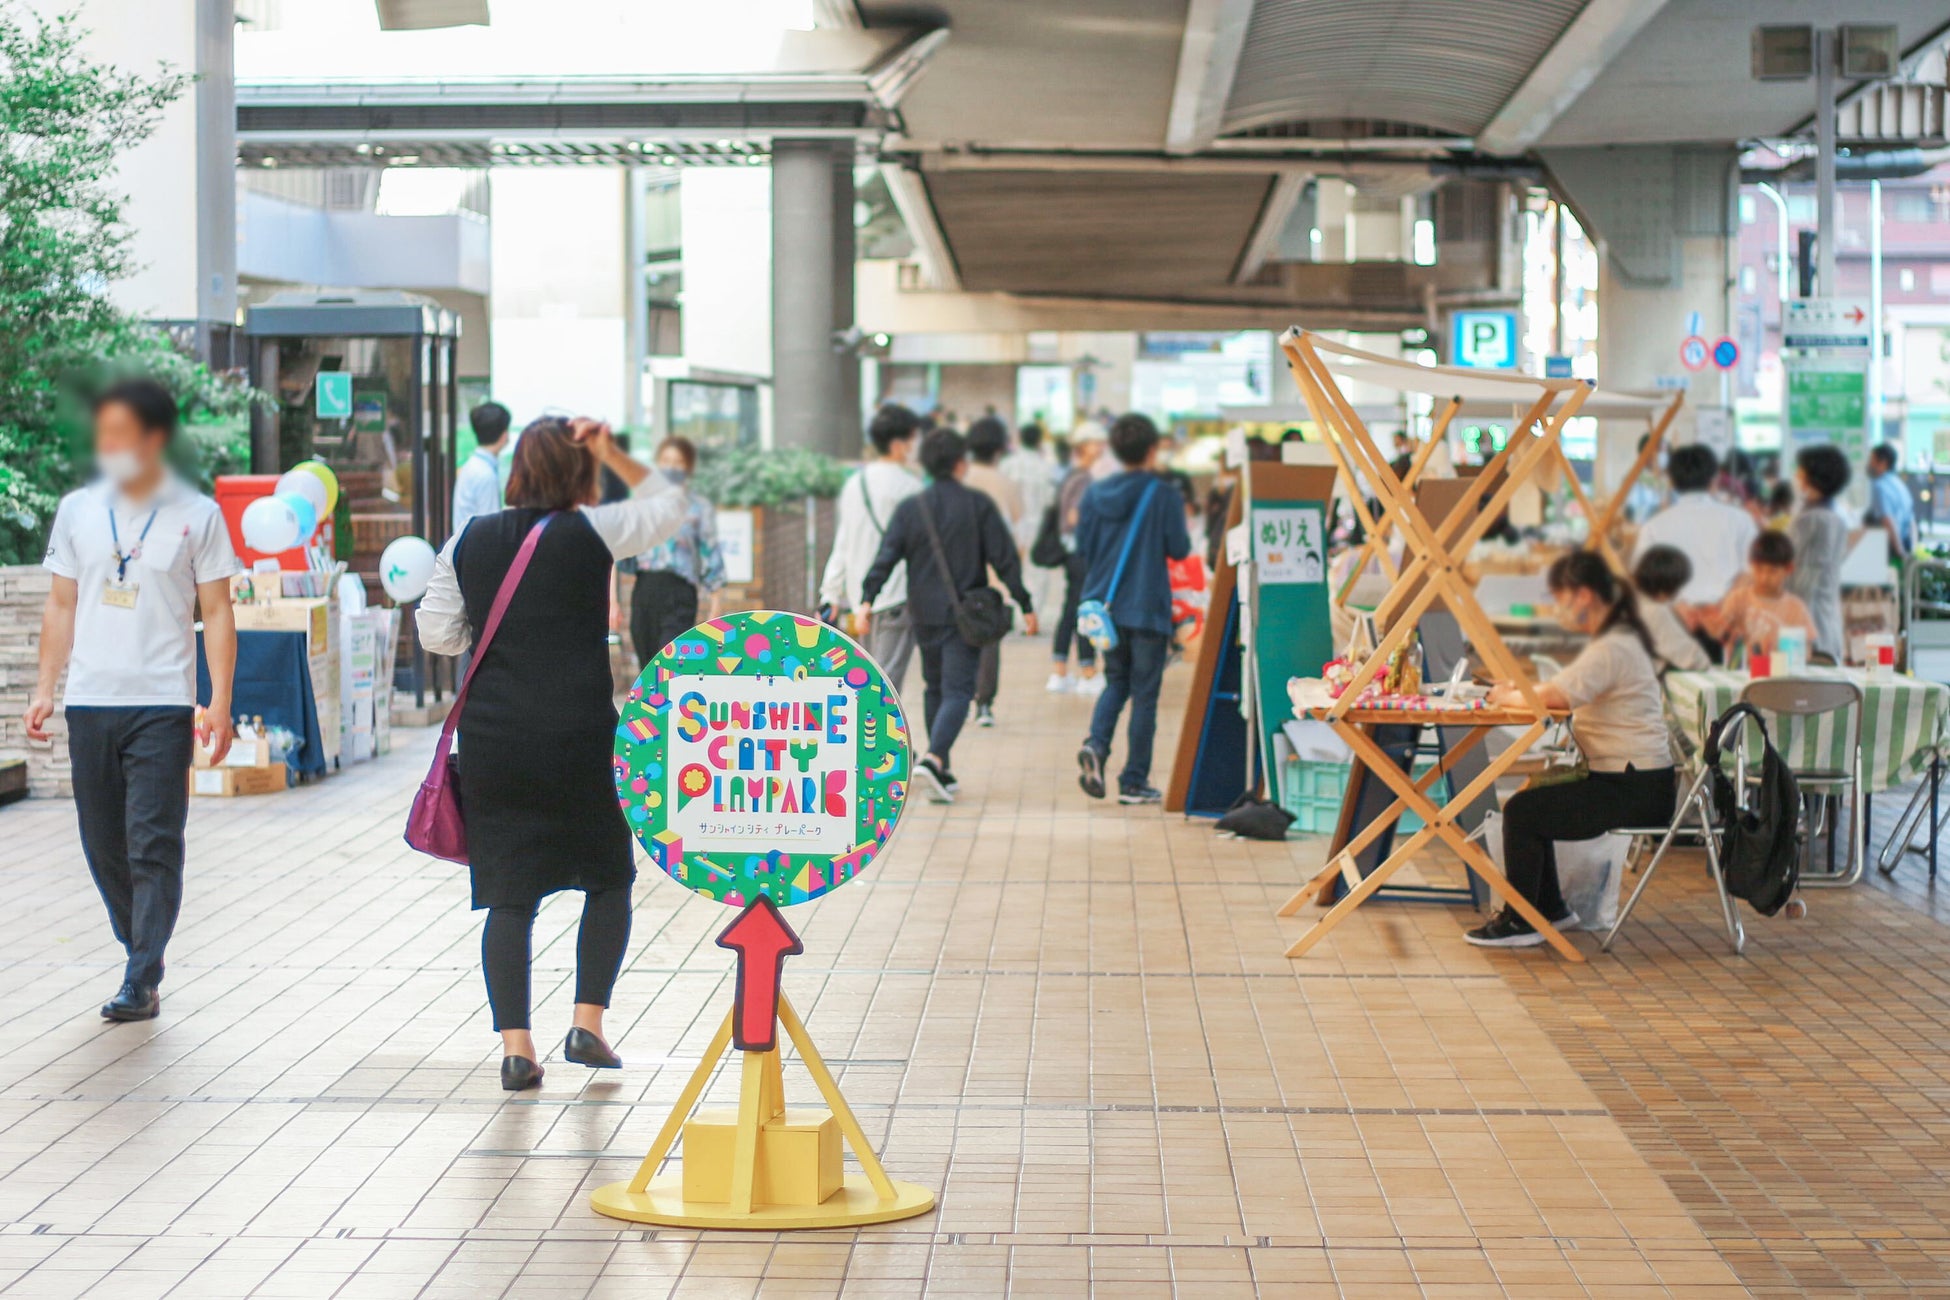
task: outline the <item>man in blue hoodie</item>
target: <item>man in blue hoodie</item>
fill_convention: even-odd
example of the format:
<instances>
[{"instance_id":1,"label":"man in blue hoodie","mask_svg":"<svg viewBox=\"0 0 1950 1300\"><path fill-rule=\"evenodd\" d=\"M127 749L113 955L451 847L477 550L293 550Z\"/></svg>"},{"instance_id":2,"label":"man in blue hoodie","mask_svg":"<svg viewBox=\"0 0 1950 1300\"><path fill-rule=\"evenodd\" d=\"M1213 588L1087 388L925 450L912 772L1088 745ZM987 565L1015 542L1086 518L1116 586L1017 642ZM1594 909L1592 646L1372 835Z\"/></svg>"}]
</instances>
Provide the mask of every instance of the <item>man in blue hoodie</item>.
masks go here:
<instances>
[{"instance_id":1,"label":"man in blue hoodie","mask_svg":"<svg viewBox=\"0 0 1950 1300\"><path fill-rule=\"evenodd\" d=\"M1108 438L1120 471L1090 486L1081 501L1076 536L1076 553L1086 569L1082 598L1104 602L1116 631L1116 645L1102 655L1106 687L1095 703L1090 734L1078 755L1081 788L1094 799L1106 795L1104 771L1117 721L1127 700L1131 704L1126 763L1118 779L1120 803L1156 804L1163 796L1149 781L1158 700L1172 632L1170 586L1167 561L1185 558L1191 547L1180 493L1150 470L1160 446L1160 434L1150 419L1134 412L1116 420Z\"/></svg>"}]
</instances>

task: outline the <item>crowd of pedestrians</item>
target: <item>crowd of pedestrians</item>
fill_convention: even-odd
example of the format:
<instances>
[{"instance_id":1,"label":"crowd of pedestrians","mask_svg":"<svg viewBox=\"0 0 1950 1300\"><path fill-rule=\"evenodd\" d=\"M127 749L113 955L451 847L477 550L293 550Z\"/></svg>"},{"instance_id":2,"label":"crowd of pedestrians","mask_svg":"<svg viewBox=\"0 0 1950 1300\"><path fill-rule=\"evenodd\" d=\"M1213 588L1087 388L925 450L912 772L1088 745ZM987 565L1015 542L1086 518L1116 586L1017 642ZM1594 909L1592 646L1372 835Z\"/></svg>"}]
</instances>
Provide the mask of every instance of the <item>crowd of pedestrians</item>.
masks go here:
<instances>
[{"instance_id":1,"label":"crowd of pedestrians","mask_svg":"<svg viewBox=\"0 0 1950 1300\"><path fill-rule=\"evenodd\" d=\"M695 490L698 450L682 437L665 438L648 457L632 455L606 425L590 419L537 418L517 434L508 408L486 401L469 414L476 444L456 473L450 531L415 613L420 646L460 660L458 780L473 907L486 912L481 957L506 1089L534 1088L544 1073L530 1023L530 934L540 900L563 889L583 893L574 1012L561 1059L598 1069L619 1066L602 1023L628 942L635 849L611 788L614 709L608 644L625 620L640 661L719 608L726 574L713 503ZM1154 469L1162 439L1144 416L1082 424L1061 467L1035 424L1013 432L994 415L975 420L964 434L891 404L869 422L870 457L838 493L836 535L819 588L824 613L861 637L899 690L918 648L922 680L917 780L935 799L952 802L960 788L953 755L963 724L999 725L1000 641L1013 631L1036 636L1041 605L1061 610L1050 688L1095 697L1079 760L1084 791L1101 799L1114 733L1128 706L1127 753L1116 788L1125 803L1156 802L1149 769L1160 681L1185 613L1173 590L1192 551L1186 495ZM83 853L127 963L101 1014L112 1021L158 1016L167 947L183 897L188 771L197 742L220 764L230 743L236 636L229 584L242 569L218 505L171 472L166 452L179 424L175 398L152 381L110 387L94 404L95 480L64 498L52 523L38 681L24 720L31 739L48 742L61 680ZM209 693L197 708L199 622ZM618 571L635 574L626 610L616 599Z\"/></svg>"},{"instance_id":2,"label":"crowd of pedestrians","mask_svg":"<svg viewBox=\"0 0 1950 1300\"><path fill-rule=\"evenodd\" d=\"M634 571L628 628L641 661L719 607L726 574L713 503L695 490L698 449L676 436L637 458L599 421L541 418L511 438L511 413L489 401L470 414L478 445L457 475L452 529L416 613L419 641L431 653L463 656L463 742L457 769L474 907L487 912L481 954L507 1089L533 1088L543 1075L530 1024L530 933L539 901L562 889L583 892L574 1014L561 1057L595 1069L618 1066L602 1022L628 941L635 850L610 786L615 711L607 643L621 623L616 572ZM863 639L897 690L920 652L917 782L936 801L953 802L961 789L954 753L964 725L1002 726L1000 643L1014 631L1036 636L1043 613L1056 610L1047 690L1092 702L1076 758L1083 795L1139 806L1161 801L1151 773L1160 692L1168 666L1201 625L1210 515L1186 476L1160 466L1167 439L1140 413L1077 425L1061 464L1034 423L1015 431L991 414L960 431L889 403L868 424L869 457L838 492L836 532L820 585L821 614ZM38 682L25 719L28 736L46 741L61 678L83 854L128 961L103 1017L139 1021L159 1014L166 948L183 895L187 769L198 736L219 764L228 745L236 642L228 584L241 569L218 506L172 474L165 457L179 414L166 389L138 380L109 388L93 406L97 479L63 499L52 524ZM1870 509L1858 520L1840 505L1852 466L1835 447L1805 446L1793 457L1792 506L1783 514L1749 468L1696 445L1674 450L1665 467L1671 496L1639 526L1629 585L1588 552L1554 567L1550 586L1593 646L1556 681L1589 730L1612 709L1652 737L1656 671L1734 661L1797 632L1817 659L1840 659L1842 556L1867 531L1882 529L1898 555L1916 545L1915 511L1890 447L1869 456ZM1511 807L1511 875L1547 916L1561 916L1548 844L1606 821L1658 814L1653 749L1599 747L1591 781L1615 788L1617 807L1593 822L1574 800ZM1526 947L1536 934L1507 913L1471 934L1472 942ZM209 683L205 710L196 709L198 616Z\"/></svg>"},{"instance_id":3,"label":"crowd of pedestrians","mask_svg":"<svg viewBox=\"0 0 1950 1300\"><path fill-rule=\"evenodd\" d=\"M1068 465L1048 453L1042 428L1031 422L1014 433L992 413L972 421L965 435L893 403L878 411L867 429L874 456L839 492L835 541L821 582L821 612L862 638L899 688L913 646L921 649L926 750L916 765L930 796L952 802L961 787L951 756L963 725L997 726L1001 641L1009 630L1008 603L1019 613L1021 631L1036 634L1039 614L1057 610L1047 691L1093 700L1091 723L1079 755L1079 785L1094 799L1108 796L1104 770L1119 720L1129 708L1125 761L1115 785L1122 803L1152 803L1162 797L1149 778L1158 696L1166 666L1203 623L1204 559L1191 534L1204 531L1203 509L1185 476L1157 472L1164 438L1142 415L1081 422L1068 439ZM983 629L971 611L998 610Z\"/></svg>"}]
</instances>

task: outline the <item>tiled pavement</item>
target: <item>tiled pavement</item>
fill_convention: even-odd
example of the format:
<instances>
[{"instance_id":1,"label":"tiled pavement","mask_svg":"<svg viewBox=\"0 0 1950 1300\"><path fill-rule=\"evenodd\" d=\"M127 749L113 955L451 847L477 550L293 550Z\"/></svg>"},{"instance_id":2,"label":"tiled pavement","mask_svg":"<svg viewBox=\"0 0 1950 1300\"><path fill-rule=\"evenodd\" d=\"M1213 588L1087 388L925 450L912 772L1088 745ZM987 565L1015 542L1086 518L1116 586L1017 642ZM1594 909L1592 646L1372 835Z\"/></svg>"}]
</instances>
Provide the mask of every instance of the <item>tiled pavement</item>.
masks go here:
<instances>
[{"instance_id":1,"label":"tiled pavement","mask_svg":"<svg viewBox=\"0 0 1950 1300\"><path fill-rule=\"evenodd\" d=\"M198 802L192 824L193 875L160 1023L109 1028L93 1016L118 967L61 803L0 810L0 1291L6 1296L176 1297L1157 1295L1694 1296L1950 1290L1945 966L1940 923L1881 892L1818 895L1806 922L1754 922L1748 958L1727 958L1687 871L1669 871L1619 955L1572 968L1543 953L1484 955L1460 942L1461 912L1430 906L1372 905L1301 963L1280 956L1296 925L1273 916L1320 846L1221 843L1204 824L1083 801L1067 766L1087 704L1042 696L1040 654L1011 645L999 728L967 735L961 804L914 806L891 853L865 880L792 914L808 950L787 965L787 985L893 1173L941 1191L934 1215L862 1232L760 1237L637 1228L589 1212L587 1189L629 1173L729 1000L728 956L710 942L729 914L645 870L612 1029L629 1068L604 1077L555 1061L541 1092L510 1101L498 1087L464 879L402 847L397 833L426 742L315 787L265 799ZM538 1037L566 1028L576 902L564 897L545 907L537 936ZM1167 755L1182 675L1166 699ZM788 1091L812 1092L789 1063Z\"/></svg>"}]
</instances>

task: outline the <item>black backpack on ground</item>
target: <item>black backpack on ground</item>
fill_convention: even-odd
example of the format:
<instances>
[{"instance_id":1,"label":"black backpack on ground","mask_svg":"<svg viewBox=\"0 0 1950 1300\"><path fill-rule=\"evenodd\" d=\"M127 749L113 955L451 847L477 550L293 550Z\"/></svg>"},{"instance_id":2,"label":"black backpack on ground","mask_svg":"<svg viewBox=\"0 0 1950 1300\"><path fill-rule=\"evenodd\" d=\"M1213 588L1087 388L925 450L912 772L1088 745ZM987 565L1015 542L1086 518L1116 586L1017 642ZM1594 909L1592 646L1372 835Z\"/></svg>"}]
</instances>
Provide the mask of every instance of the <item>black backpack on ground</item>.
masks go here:
<instances>
[{"instance_id":1,"label":"black backpack on ground","mask_svg":"<svg viewBox=\"0 0 1950 1300\"><path fill-rule=\"evenodd\" d=\"M1798 884L1800 851L1798 832L1801 799L1796 778L1772 745L1763 716L1750 705L1736 704L1714 721L1701 758L1709 772L1714 804L1723 819L1719 832L1720 863L1728 893L1749 903L1761 915L1773 916L1791 899ZM1750 807L1742 805L1741 794L1721 766L1721 743L1735 721L1743 716L1760 731L1761 747L1759 778Z\"/></svg>"},{"instance_id":2,"label":"black backpack on ground","mask_svg":"<svg viewBox=\"0 0 1950 1300\"><path fill-rule=\"evenodd\" d=\"M1283 841L1296 818L1292 813L1258 797L1257 790L1252 790L1239 797L1216 824L1216 830L1235 834L1243 838L1270 841Z\"/></svg>"}]
</instances>

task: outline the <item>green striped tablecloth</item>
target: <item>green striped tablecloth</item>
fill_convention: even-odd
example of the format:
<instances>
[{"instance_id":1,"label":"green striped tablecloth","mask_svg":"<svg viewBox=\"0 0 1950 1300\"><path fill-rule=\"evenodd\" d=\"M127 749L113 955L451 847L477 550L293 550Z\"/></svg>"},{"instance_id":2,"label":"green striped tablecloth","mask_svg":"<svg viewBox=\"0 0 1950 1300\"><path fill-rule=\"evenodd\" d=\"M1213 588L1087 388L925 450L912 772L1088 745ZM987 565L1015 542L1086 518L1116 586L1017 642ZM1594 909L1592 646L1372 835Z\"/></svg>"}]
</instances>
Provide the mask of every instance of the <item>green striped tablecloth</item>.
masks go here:
<instances>
[{"instance_id":1,"label":"green striped tablecloth","mask_svg":"<svg viewBox=\"0 0 1950 1300\"><path fill-rule=\"evenodd\" d=\"M1927 766L1932 749L1939 743L1950 701L1950 686L1907 676L1872 678L1856 669L1811 667L1803 675L1850 680L1863 690L1863 764L1868 792L1877 793L1903 784ZM1704 728L1735 703L1750 679L1744 671L1710 670L1694 672L1671 671L1664 676L1665 687L1674 717L1695 746L1704 746ZM1777 750L1792 767L1845 770L1851 766L1844 753L1847 729L1837 713L1810 719L1770 719L1770 733Z\"/></svg>"}]
</instances>

